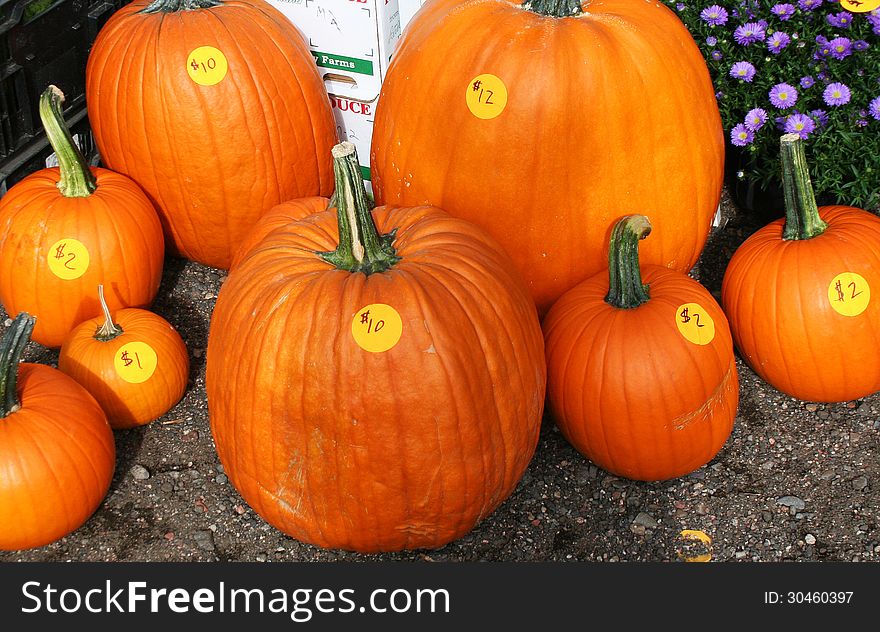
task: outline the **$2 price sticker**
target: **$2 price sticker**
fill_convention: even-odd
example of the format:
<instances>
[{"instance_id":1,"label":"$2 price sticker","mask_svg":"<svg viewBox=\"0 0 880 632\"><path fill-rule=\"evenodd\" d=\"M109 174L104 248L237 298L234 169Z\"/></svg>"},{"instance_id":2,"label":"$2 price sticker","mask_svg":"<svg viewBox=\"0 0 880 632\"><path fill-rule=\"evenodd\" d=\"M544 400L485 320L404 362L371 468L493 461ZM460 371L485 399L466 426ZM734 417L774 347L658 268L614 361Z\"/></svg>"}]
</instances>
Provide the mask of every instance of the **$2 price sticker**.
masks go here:
<instances>
[{"instance_id":1,"label":"$2 price sticker","mask_svg":"<svg viewBox=\"0 0 880 632\"><path fill-rule=\"evenodd\" d=\"M478 118L485 120L492 119L500 115L506 107L508 99L507 89L503 81L498 77L492 74L481 74L470 81L466 89L466 103L472 114Z\"/></svg>"},{"instance_id":2,"label":"$2 price sticker","mask_svg":"<svg viewBox=\"0 0 880 632\"><path fill-rule=\"evenodd\" d=\"M828 299L833 309L840 314L846 316L857 316L867 309L870 299L870 288L866 279L857 273L851 272L844 272L834 277L828 288Z\"/></svg>"},{"instance_id":3,"label":"$2 price sticker","mask_svg":"<svg viewBox=\"0 0 880 632\"><path fill-rule=\"evenodd\" d=\"M687 303L678 307L676 311L676 324L681 335L689 341L698 345L705 345L710 343L714 339L715 333L715 325L713 320L706 310L700 305L696 303Z\"/></svg>"},{"instance_id":4,"label":"$2 price sticker","mask_svg":"<svg viewBox=\"0 0 880 632\"><path fill-rule=\"evenodd\" d=\"M59 240L50 247L47 254L47 261L50 271L56 276L64 280L74 280L85 274L89 266L90 261L89 252L83 243L75 239L69 238Z\"/></svg>"},{"instance_id":5,"label":"$2 price sticker","mask_svg":"<svg viewBox=\"0 0 880 632\"><path fill-rule=\"evenodd\" d=\"M352 335L356 343L366 351L376 353L384 352L394 347L400 339L402 332L402 320L397 310L386 304L370 304L358 311L352 321L351 326Z\"/></svg>"},{"instance_id":6,"label":"$2 price sticker","mask_svg":"<svg viewBox=\"0 0 880 632\"><path fill-rule=\"evenodd\" d=\"M841 7L853 13L866 13L878 8L880 8L880 0L840 0Z\"/></svg>"},{"instance_id":7,"label":"$2 price sticker","mask_svg":"<svg viewBox=\"0 0 880 632\"><path fill-rule=\"evenodd\" d=\"M224 79L228 71L228 62L223 52L216 48L209 46L202 46L192 50L187 59L187 72L192 80L199 85L206 86L216 85Z\"/></svg>"},{"instance_id":8,"label":"$2 price sticker","mask_svg":"<svg viewBox=\"0 0 880 632\"><path fill-rule=\"evenodd\" d=\"M146 343L138 341L133 341L125 344L118 349L114 357L114 367L118 375L125 381L134 384L144 383L153 375L158 363L158 358L154 349Z\"/></svg>"}]
</instances>

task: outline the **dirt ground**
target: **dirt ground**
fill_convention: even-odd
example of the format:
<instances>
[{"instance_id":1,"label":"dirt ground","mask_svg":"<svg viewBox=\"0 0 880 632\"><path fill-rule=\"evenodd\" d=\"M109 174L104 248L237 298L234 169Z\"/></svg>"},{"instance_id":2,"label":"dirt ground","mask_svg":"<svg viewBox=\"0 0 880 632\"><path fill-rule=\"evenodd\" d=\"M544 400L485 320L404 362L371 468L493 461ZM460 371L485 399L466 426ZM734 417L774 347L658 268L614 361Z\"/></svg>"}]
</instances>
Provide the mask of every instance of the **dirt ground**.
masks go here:
<instances>
[{"instance_id":1,"label":"dirt ground","mask_svg":"<svg viewBox=\"0 0 880 632\"><path fill-rule=\"evenodd\" d=\"M438 550L370 556L318 549L287 537L269 526L241 499L224 474L211 440L205 391L205 353L210 315L225 272L179 260L168 260L155 309L180 331L192 355L191 384L183 400L161 419L143 428L116 432L118 457L116 473L108 496L93 517L76 532L51 545L29 551L0 553L0 561L276 561L384 559L437 561L492 560L673 561L691 558L731 561L829 560L868 561L880 559L880 459L880 395L841 404L821 405L794 400L765 384L738 358L741 387L740 406L732 435L716 459L691 475L661 483L632 482L605 473L579 455L546 418L535 457L514 494L469 535ZM760 225L725 198L722 207L731 221L713 233L699 265L699 279L718 297L724 268L734 249ZM58 354L30 344L25 360L55 364ZM682 530L699 530L710 542L683 537Z\"/></svg>"}]
</instances>

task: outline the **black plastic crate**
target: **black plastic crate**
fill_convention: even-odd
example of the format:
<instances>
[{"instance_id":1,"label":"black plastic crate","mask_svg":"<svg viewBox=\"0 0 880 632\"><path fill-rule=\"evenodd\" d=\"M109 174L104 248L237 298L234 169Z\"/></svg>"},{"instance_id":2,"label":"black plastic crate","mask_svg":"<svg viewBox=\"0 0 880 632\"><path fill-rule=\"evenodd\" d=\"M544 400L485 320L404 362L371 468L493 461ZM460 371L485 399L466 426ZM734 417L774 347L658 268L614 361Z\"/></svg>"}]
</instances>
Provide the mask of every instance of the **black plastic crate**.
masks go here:
<instances>
[{"instance_id":1,"label":"black plastic crate","mask_svg":"<svg viewBox=\"0 0 880 632\"><path fill-rule=\"evenodd\" d=\"M85 114L85 69L89 51L98 32L112 14L130 0L0 0L0 183L0 193L32 171L45 166L45 160L51 153L40 123L38 108L40 95L50 83L57 85L65 94L65 117L78 134L85 154L91 158L94 153L94 145Z\"/></svg>"}]
</instances>

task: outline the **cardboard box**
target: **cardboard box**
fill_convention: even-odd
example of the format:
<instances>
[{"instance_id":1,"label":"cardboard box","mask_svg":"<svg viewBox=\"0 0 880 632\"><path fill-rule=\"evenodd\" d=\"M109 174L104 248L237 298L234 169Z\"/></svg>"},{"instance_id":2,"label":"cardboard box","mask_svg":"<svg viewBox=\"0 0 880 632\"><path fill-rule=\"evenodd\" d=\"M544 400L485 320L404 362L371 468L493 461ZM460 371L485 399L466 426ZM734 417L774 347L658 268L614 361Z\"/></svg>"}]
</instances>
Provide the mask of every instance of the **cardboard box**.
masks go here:
<instances>
[{"instance_id":1,"label":"cardboard box","mask_svg":"<svg viewBox=\"0 0 880 632\"><path fill-rule=\"evenodd\" d=\"M267 0L270 4L283 13L300 31L305 37L330 95L340 140L348 140L356 145L364 180L369 180L370 145L375 109L382 83L401 30L398 0Z\"/></svg>"}]
</instances>

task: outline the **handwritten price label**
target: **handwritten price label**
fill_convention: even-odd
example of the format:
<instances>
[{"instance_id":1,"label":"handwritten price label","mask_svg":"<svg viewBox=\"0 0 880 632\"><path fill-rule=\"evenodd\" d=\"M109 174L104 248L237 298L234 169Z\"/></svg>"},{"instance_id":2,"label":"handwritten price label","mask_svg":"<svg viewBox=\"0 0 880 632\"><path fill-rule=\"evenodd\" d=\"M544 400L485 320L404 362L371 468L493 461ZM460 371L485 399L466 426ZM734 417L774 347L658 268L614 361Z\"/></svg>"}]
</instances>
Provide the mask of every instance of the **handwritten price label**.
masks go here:
<instances>
[{"instance_id":1,"label":"handwritten price label","mask_svg":"<svg viewBox=\"0 0 880 632\"><path fill-rule=\"evenodd\" d=\"M193 50L187 58L187 71L191 79L199 85L208 86L216 85L225 78L228 71L228 62L223 52L216 48L209 46L202 46Z\"/></svg>"},{"instance_id":2,"label":"handwritten price label","mask_svg":"<svg viewBox=\"0 0 880 632\"><path fill-rule=\"evenodd\" d=\"M715 325L713 320L706 310L700 305L696 303L687 303L678 307L676 311L676 323L681 335L691 342L698 345L705 345L710 343L714 339L715 333Z\"/></svg>"},{"instance_id":3,"label":"handwritten price label","mask_svg":"<svg viewBox=\"0 0 880 632\"><path fill-rule=\"evenodd\" d=\"M466 89L466 104L473 115L480 119L486 120L495 118L501 114L507 105L508 97L507 89L503 81L498 77L491 74L481 74L470 81Z\"/></svg>"},{"instance_id":4,"label":"handwritten price label","mask_svg":"<svg viewBox=\"0 0 880 632\"><path fill-rule=\"evenodd\" d=\"M878 8L880 8L880 0L840 0L841 7L853 13L866 13Z\"/></svg>"},{"instance_id":5,"label":"handwritten price label","mask_svg":"<svg viewBox=\"0 0 880 632\"><path fill-rule=\"evenodd\" d=\"M83 243L75 239L69 238L59 240L50 247L47 253L47 261L50 271L56 276L65 280L74 280L85 274L89 266L90 261L89 252Z\"/></svg>"},{"instance_id":6,"label":"handwritten price label","mask_svg":"<svg viewBox=\"0 0 880 632\"><path fill-rule=\"evenodd\" d=\"M154 349L145 342L135 341L124 344L114 355L114 366L117 373L124 381L134 384L144 383L153 375L158 363L158 358Z\"/></svg>"},{"instance_id":7,"label":"handwritten price label","mask_svg":"<svg viewBox=\"0 0 880 632\"><path fill-rule=\"evenodd\" d=\"M392 307L386 304L370 304L358 311L352 321L351 328L352 335L356 343L366 351L376 353L384 352L394 347L400 339L402 332L402 321L398 312Z\"/></svg>"},{"instance_id":8,"label":"handwritten price label","mask_svg":"<svg viewBox=\"0 0 880 632\"><path fill-rule=\"evenodd\" d=\"M833 309L844 316L857 316L866 310L870 300L870 288L865 278L855 272L844 272L834 277L828 288L828 298Z\"/></svg>"}]
</instances>

